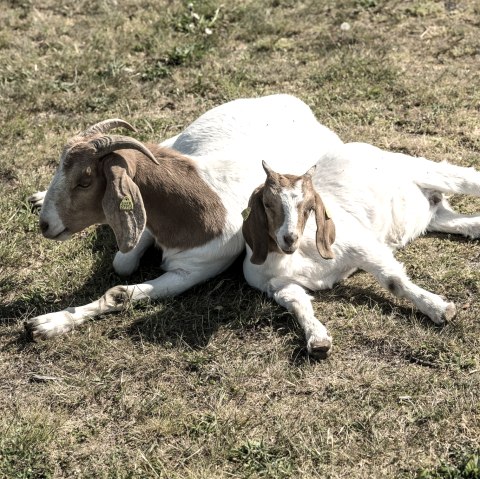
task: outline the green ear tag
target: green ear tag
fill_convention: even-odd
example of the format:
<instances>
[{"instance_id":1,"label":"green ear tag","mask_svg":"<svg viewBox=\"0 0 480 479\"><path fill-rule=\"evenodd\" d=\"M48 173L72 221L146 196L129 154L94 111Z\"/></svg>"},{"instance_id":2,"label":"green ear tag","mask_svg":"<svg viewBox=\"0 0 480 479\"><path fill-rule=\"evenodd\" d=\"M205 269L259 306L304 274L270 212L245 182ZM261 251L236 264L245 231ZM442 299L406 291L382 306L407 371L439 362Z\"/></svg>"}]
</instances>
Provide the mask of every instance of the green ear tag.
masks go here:
<instances>
[{"instance_id":1,"label":"green ear tag","mask_svg":"<svg viewBox=\"0 0 480 479\"><path fill-rule=\"evenodd\" d=\"M119 208L124 211L129 211L133 210L134 206L133 207L133 202L131 197L127 195L121 200Z\"/></svg>"},{"instance_id":2,"label":"green ear tag","mask_svg":"<svg viewBox=\"0 0 480 479\"><path fill-rule=\"evenodd\" d=\"M243 220L246 221L250 215L251 209L252 208L248 207L247 208L243 210L241 214L242 214Z\"/></svg>"}]
</instances>

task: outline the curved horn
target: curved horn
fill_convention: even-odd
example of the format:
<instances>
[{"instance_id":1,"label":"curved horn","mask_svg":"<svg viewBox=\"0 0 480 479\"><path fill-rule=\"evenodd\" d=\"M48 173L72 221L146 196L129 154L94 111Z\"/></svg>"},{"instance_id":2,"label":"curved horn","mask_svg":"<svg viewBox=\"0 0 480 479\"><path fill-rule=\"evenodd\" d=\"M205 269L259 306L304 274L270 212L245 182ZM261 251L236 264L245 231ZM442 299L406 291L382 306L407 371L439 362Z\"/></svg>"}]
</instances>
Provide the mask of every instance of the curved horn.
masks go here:
<instances>
[{"instance_id":1,"label":"curved horn","mask_svg":"<svg viewBox=\"0 0 480 479\"><path fill-rule=\"evenodd\" d=\"M104 133L109 131L114 128L123 127L131 131L136 132L136 129L130 124L124 120L120 119L109 119L99 122L88 128L78 136L87 137L95 134Z\"/></svg>"},{"instance_id":2,"label":"curved horn","mask_svg":"<svg viewBox=\"0 0 480 479\"><path fill-rule=\"evenodd\" d=\"M133 149L141 152L156 164L159 165L158 161L149 149L144 144L133 138L126 136L111 135L113 136L104 136L93 139L89 142L96 150L96 156L102 157L114 151L122 149Z\"/></svg>"}]
</instances>

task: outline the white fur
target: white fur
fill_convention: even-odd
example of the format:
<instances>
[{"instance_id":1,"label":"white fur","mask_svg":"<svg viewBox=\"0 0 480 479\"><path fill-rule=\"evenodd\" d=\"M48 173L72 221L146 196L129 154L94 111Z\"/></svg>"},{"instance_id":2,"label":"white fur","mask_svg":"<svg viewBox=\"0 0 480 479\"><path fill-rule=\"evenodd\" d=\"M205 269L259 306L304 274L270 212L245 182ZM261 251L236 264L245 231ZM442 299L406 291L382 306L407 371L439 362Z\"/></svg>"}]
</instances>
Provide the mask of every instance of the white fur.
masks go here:
<instances>
[{"instance_id":1,"label":"white fur","mask_svg":"<svg viewBox=\"0 0 480 479\"><path fill-rule=\"evenodd\" d=\"M42 208L42 221L49 225L49 237L57 239L64 233L65 227L58 211L57 206L51 198L56 196L64 189L65 181L65 174L62 169L58 169L56 172L48 189L43 196L39 193L36 194L42 198L42 205L49 204L49 208ZM62 239L66 239L70 236L66 232L62 237Z\"/></svg>"},{"instance_id":2,"label":"white fur","mask_svg":"<svg viewBox=\"0 0 480 479\"><path fill-rule=\"evenodd\" d=\"M403 265L394 258L393 252L428 230L460 234L474 238L480 236L480 215L464 215L454 212L442 193L455 193L480 195L480 174L475 170L444 163L438 163L406 155L386 152L367 144L352 143L338 146L321 156L313 177L314 184L335 224L336 238L333 248L336 258L327 260L320 257L315 244L316 225L314 215L310 216L298 249L292 254L269 253L264 264L256 265L250 262L252 252L248 245L244 266L245 276L249 284L267 293L279 303L294 312L305 331L310 352L319 338L331 346L331 339L323 325L314 318L309 298L304 289L314 291L329 288L360 268L374 275L380 284L399 297L405 297L438 325L455 315L455 306L438 296L415 285L406 275Z\"/></svg>"},{"instance_id":3,"label":"white fur","mask_svg":"<svg viewBox=\"0 0 480 479\"><path fill-rule=\"evenodd\" d=\"M285 242L285 237L292 237L296 235L296 230L298 222L298 205L303 202L304 198L301 182L297 182L293 188L286 188L280 192L279 197L284 215L284 221L278 230L274 232L277 244L279 245L281 249L285 251L291 247Z\"/></svg>"},{"instance_id":4,"label":"white fur","mask_svg":"<svg viewBox=\"0 0 480 479\"><path fill-rule=\"evenodd\" d=\"M152 281L137 285L115 287L106 292L99 300L87 305L37 317L27 321L26 326L35 337L44 338L62 333L82 323L86 318L121 309L127 300L131 301L179 294L196 284L214 276L227 268L242 251L244 243L241 233L242 219L241 212L245 208L252 189L262 182L264 175L260 160L267 158L272 167L299 174L304 173L328 147L342 143L336 134L319 124L308 106L296 98L286 95L275 95L254 99L241 99L217 107L204 114L176 137L165 141L164 145L169 146L190 157L195 163L201 176L219 196L227 212L226 224L221 235L203 245L183 251L176 249L163 248L163 261L162 266L166 273ZM137 268L140 258L154 239L146 230L137 246L131 251L125 254L118 252L114 260L114 267L118 274L129 275ZM120 302L114 298L122 297Z\"/></svg>"}]
</instances>

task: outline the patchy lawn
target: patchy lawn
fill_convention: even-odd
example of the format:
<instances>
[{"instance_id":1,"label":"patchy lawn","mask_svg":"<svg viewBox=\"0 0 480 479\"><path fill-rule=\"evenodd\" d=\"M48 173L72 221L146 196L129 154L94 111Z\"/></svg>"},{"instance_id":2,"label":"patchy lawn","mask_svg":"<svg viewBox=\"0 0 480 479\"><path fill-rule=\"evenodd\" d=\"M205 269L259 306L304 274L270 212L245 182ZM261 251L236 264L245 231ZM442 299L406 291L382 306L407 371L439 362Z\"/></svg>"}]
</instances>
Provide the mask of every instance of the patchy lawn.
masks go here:
<instances>
[{"instance_id":1,"label":"patchy lawn","mask_svg":"<svg viewBox=\"0 0 480 479\"><path fill-rule=\"evenodd\" d=\"M127 478L159 477L170 478L367 478L479 478L480 422L480 325L479 320L480 244L444 234L422 238L398 254L416 283L456 302L460 314L442 329L434 326L407 303L393 298L362 272L330 291L317 294L313 306L334 337L334 352L328 361L312 362L305 355L301 331L290 315L244 283L240 261L225 274L177 298L155 302L92 322L70 335L47 342L29 343L22 332L23 319L92 300L120 281L111 268L115 247L112 231L105 227L93 227L64 244L44 240L38 232L38 217L27 205L28 194L47 187L66 139L88 125L109 117L124 117L139 129L138 139L166 139L211 107L232 99L281 92L295 94L310 105L321 122L335 130L345 140L365 141L390 149L480 169L480 7L476 1L285 0L195 1L140 0L4 1L0 16L0 299L0 478L78 477ZM150 250L131 283L158 276L159 253ZM479 199L454 197L453 204L465 213L480 210Z\"/></svg>"}]
</instances>

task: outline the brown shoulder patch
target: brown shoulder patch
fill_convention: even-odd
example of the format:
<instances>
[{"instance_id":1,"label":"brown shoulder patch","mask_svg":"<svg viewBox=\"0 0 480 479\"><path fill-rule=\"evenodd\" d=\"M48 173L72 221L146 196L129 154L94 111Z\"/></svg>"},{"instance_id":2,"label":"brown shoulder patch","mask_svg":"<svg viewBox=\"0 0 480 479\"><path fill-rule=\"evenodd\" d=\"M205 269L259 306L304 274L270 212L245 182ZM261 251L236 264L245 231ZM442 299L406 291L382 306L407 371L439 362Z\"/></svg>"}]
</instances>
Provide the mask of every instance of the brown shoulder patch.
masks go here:
<instances>
[{"instance_id":1,"label":"brown shoulder patch","mask_svg":"<svg viewBox=\"0 0 480 479\"><path fill-rule=\"evenodd\" d=\"M154 234L158 243L168 248L188 249L202 245L222 234L226 221L227 212L218 194L202 179L194 162L190 159L173 150L149 144L148 147L159 161L161 165L156 165L136 152L129 150L129 154L137 155L136 171L134 180L140 188L147 214L147 227Z\"/></svg>"}]
</instances>

